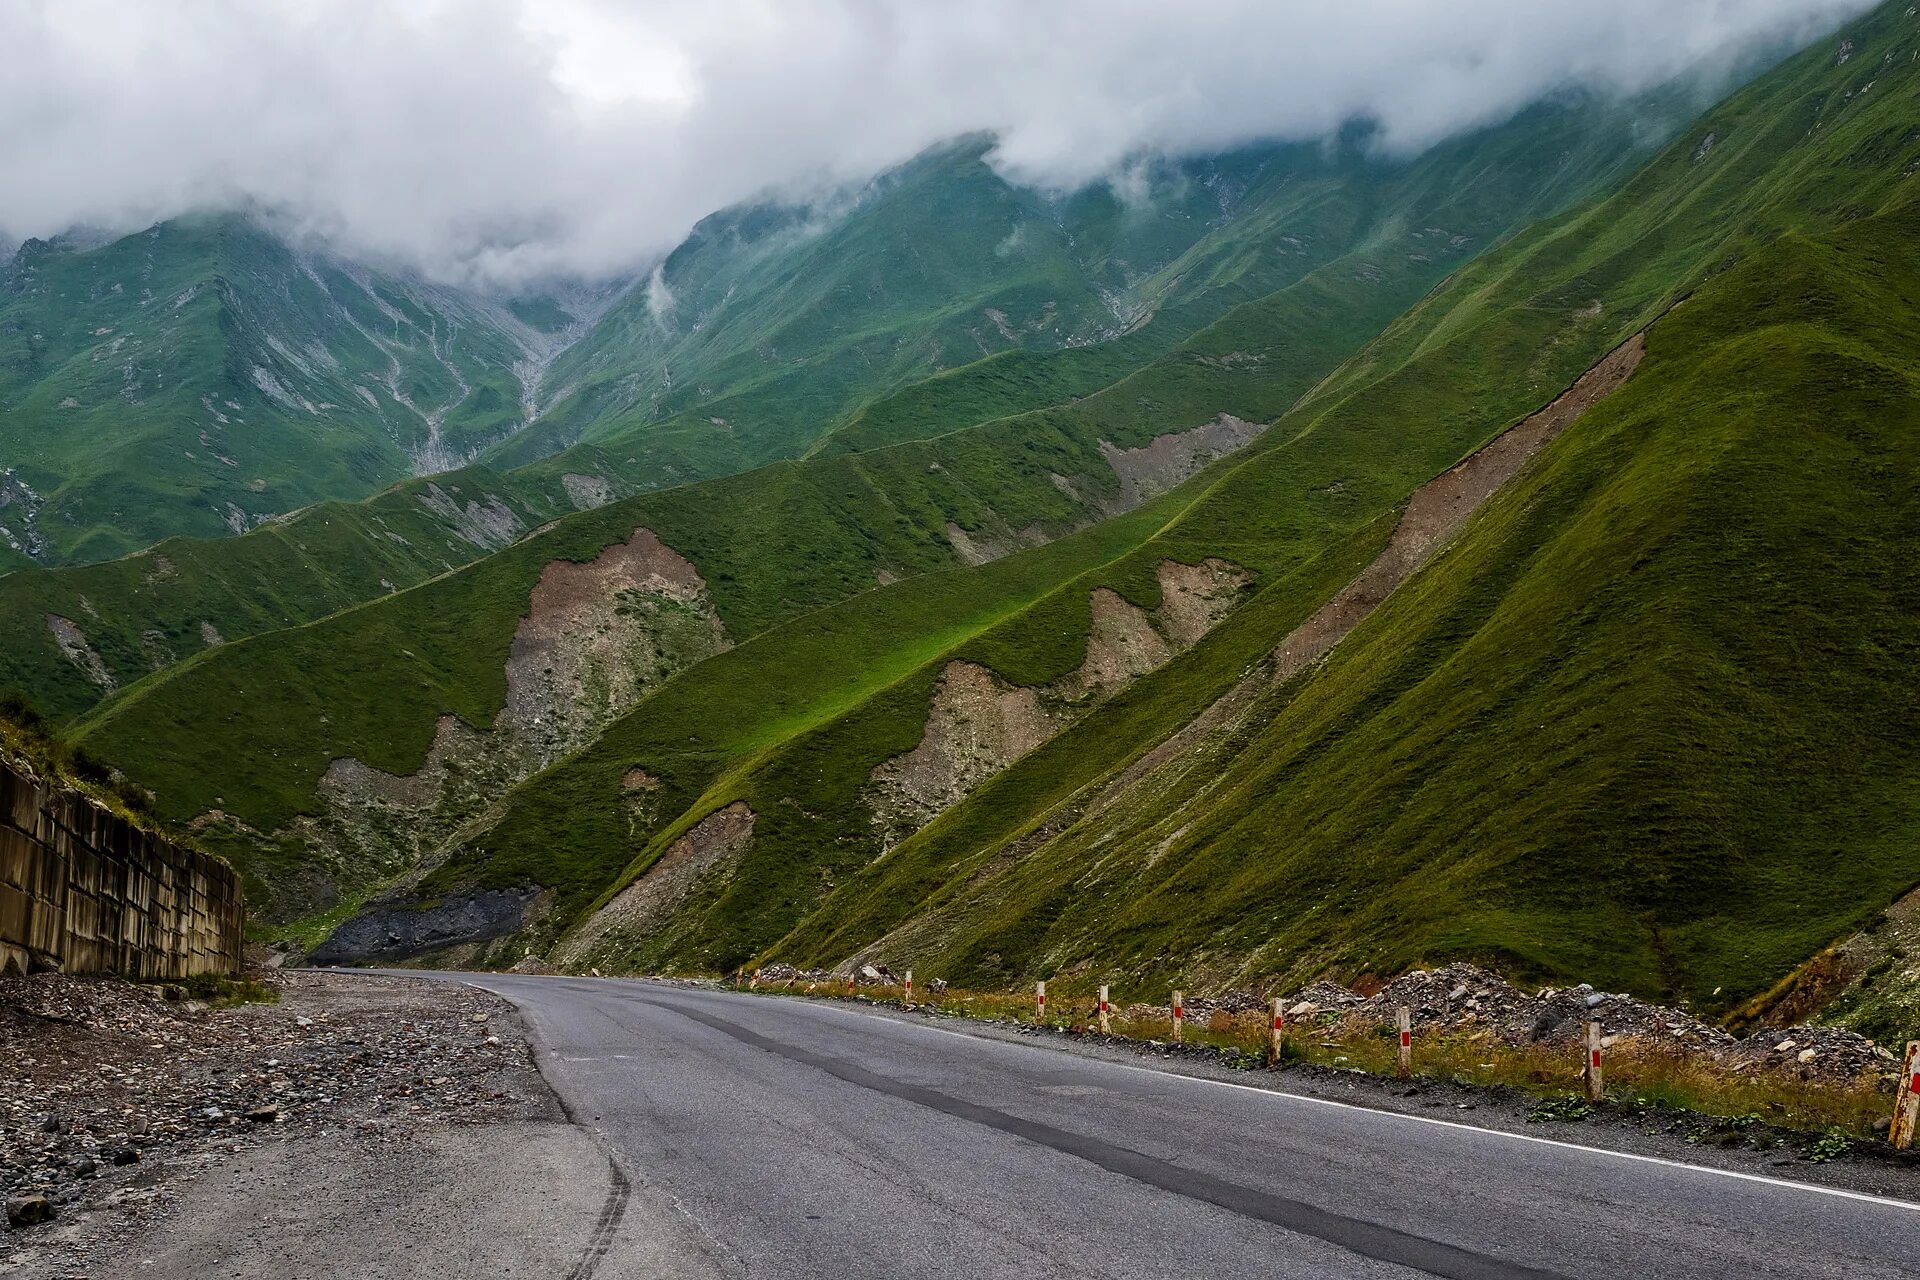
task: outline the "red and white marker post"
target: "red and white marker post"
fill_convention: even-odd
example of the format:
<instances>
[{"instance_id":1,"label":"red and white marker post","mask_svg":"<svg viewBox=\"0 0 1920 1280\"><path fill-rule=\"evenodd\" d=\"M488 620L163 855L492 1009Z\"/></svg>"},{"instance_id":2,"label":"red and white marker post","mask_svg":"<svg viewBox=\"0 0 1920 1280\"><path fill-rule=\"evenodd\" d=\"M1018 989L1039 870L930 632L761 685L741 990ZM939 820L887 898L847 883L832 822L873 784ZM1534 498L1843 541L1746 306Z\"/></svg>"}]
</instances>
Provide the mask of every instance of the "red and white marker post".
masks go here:
<instances>
[{"instance_id":1,"label":"red and white marker post","mask_svg":"<svg viewBox=\"0 0 1920 1280\"><path fill-rule=\"evenodd\" d=\"M1409 1006L1401 1005L1397 1012L1398 1041L1396 1073L1401 1079L1410 1076L1412 1067L1412 1052L1411 1012Z\"/></svg>"},{"instance_id":2,"label":"red and white marker post","mask_svg":"<svg viewBox=\"0 0 1920 1280\"><path fill-rule=\"evenodd\" d=\"M1271 1022L1268 1061L1270 1066L1276 1066L1281 1061L1285 1034L1284 1015L1284 1000L1276 996L1271 1003Z\"/></svg>"},{"instance_id":3,"label":"red and white marker post","mask_svg":"<svg viewBox=\"0 0 1920 1280\"><path fill-rule=\"evenodd\" d=\"M1036 1022L1044 1022L1046 1014L1046 985L1045 980L1036 981Z\"/></svg>"},{"instance_id":4,"label":"red and white marker post","mask_svg":"<svg viewBox=\"0 0 1920 1280\"><path fill-rule=\"evenodd\" d=\"M851 969L847 976L846 985L846 989L849 994L853 993L855 989L855 974Z\"/></svg>"},{"instance_id":5,"label":"red and white marker post","mask_svg":"<svg viewBox=\"0 0 1920 1280\"><path fill-rule=\"evenodd\" d=\"M1597 1021L1588 1021L1586 1031L1586 1062L1584 1070L1584 1081L1588 1103L1599 1103L1604 1097L1602 1062L1602 1027Z\"/></svg>"},{"instance_id":6,"label":"red and white marker post","mask_svg":"<svg viewBox=\"0 0 1920 1280\"><path fill-rule=\"evenodd\" d=\"M1098 1029L1101 1034L1110 1034L1109 997L1109 988L1106 984L1099 987L1098 1006Z\"/></svg>"},{"instance_id":7,"label":"red and white marker post","mask_svg":"<svg viewBox=\"0 0 1920 1280\"><path fill-rule=\"evenodd\" d=\"M1906 1045L1889 1138L1895 1150L1905 1150L1913 1145L1920 1127L1920 1041L1911 1041Z\"/></svg>"},{"instance_id":8,"label":"red and white marker post","mask_svg":"<svg viewBox=\"0 0 1920 1280\"><path fill-rule=\"evenodd\" d=\"M912 1000L913 977L912 970L908 969L905 974L903 993L903 1003L911 1004Z\"/></svg>"},{"instance_id":9,"label":"red and white marker post","mask_svg":"<svg viewBox=\"0 0 1920 1280\"><path fill-rule=\"evenodd\" d=\"M1184 1013L1183 998L1182 992L1175 990L1172 995L1172 1027L1171 1038L1173 1042L1180 1043L1183 1039Z\"/></svg>"}]
</instances>

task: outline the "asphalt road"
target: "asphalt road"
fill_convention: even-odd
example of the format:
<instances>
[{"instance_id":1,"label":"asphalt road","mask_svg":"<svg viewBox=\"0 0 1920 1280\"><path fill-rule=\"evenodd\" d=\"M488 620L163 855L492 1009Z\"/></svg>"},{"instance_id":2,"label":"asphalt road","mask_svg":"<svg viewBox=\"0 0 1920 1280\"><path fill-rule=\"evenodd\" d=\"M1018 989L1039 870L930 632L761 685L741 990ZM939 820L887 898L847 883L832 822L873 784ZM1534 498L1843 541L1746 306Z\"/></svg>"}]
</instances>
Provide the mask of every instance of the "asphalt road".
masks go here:
<instances>
[{"instance_id":1,"label":"asphalt road","mask_svg":"<svg viewBox=\"0 0 1920 1280\"><path fill-rule=\"evenodd\" d=\"M622 1256L645 1254L649 1273L799 1277L1325 1277L1434 1275L1450 1277L1901 1276L1920 1261L1920 1206L1449 1124L1147 1069L875 1015L847 1006L612 980L448 974L502 993L523 1009L545 1072L574 1119L606 1142L627 1176L609 1196L587 1256L574 1266L573 1280L627 1273Z\"/></svg>"}]
</instances>

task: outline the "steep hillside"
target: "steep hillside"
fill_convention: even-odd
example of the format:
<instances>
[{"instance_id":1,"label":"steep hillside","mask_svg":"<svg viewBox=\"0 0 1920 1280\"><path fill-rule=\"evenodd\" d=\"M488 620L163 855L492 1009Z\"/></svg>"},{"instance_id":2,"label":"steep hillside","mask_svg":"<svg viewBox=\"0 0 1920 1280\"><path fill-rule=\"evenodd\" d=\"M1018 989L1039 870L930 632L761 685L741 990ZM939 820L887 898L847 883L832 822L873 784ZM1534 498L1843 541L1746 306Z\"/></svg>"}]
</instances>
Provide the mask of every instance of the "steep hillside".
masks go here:
<instances>
[{"instance_id":1,"label":"steep hillside","mask_svg":"<svg viewBox=\"0 0 1920 1280\"><path fill-rule=\"evenodd\" d=\"M1409 162L1375 158L1361 133L1332 148L1318 143L1268 146L1151 169L1124 200L1103 184L1063 198L1012 186L992 169L986 138L939 149L826 208L749 207L708 218L655 275L556 363L548 382L554 403L538 428L496 451L495 461L529 461L563 443L581 443L561 464L615 475L627 487L707 476L800 454L850 417L863 420L850 447L868 447L1086 396L1242 303L1263 297L1344 260L1346 271L1372 271L1382 254L1418 256L1435 268L1591 191L1679 123L1676 95L1655 95L1625 106L1577 98L1533 108L1515 120L1447 142ZM880 395L956 368L964 374L917 398L922 415L861 413Z\"/></svg>"},{"instance_id":2,"label":"steep hillside","mask_svg":"<svg viewBox=\"0 0 1920 1280\"><path fill-rule=\"evenodd\" d=\"M1382 219L1379 239L1236 308L1161 356L1072 402L865 451L825 450L802 462L612 503L564 520L482 562L338 616L209 651L125 691L83 724L89 739L156 792L176 820L200 818L238 861L287 870L277 897L257 884L255 899L289 907L378 879L402 872L512 781L577 746L680 669L706 669L698 651L664 666L636 636L605 644L593 677L613 692L562 732L477 739L541 672L514 666L538 614L527 605L560 563L594 564L645 529L700 582L685 603L713 620L730 646L877 587L1042 544L1137 508L1249 441L1368 337L1504 229L1512 215L1494 195L1429 175L1416 199ZM1579 113L1553 108L1481 139L1501 156L1532 128L1536 153L1569 184L1589 181L1603 157L1622 155L1623 137L1602 129L1573 151L1561 145ZM944 603L894 640L919 659L1002 618L1011 602L986 591L975 601L961 576L938 588ZM1070 541L1045 573L1017 575L1022 604L1136 545L1157 526L1133 521ZM86 634L89 624L41 604L58 654L41 642L40 672L69 666L68 688L92 669L66 624ZM1019 403L989 374L948 376L984 390L972 407ZM1426 213L1459 207L1489 219L1441 227ZM598 579L612 595L644 588L611 573ZM213 764L237 750L250 764L236 773ZM136 650L135 637L120 635L112 648L123 662ZM623 606L611 601L596 625L619 626ZM1042 386L1055 394L1087 367ZM326 867L320 880L291 869ZM511 479L552 474L535 466Z\"/></svg>"},{"instance_id":3,"label":"steep hillside","mask_svg":"<svg viewBox=\"0 0 1920 1280\"><path fill-rule=\"evenodd\" d=\"M448 469L524 425L523 385L559 338L526 325L506 309L294 250L241 217L176 221L99 246L31 241L0 270L0 537L19 563L105 559L179 533L243 532L268 518L326 498L359 497L408 475Z\"/></svg>"},{"instance_id":4,"label":"steep hillside","mask_svg":"<svg viewBox=\"0 0 1920 1280\"><path fill-rule=\"evenodd\" d=\"M1698 124L1614 197L1538 228L1457 274L1268 431L1246 458L1218 464L1154 538L984 632L953 644L842 715L739 732L733 750L678 752L669 690L694 691L701 667L644 701L594 746L519 787L422 887L427 893L543 884L560 892L526 935L576 962L727 965L761 954L825 964L868 953L981 982L1079 969L1213 983L1274 974L1347 973L1460 954L1728 1007L1876 912L1913 881L1909 709L1898 676L1913 653L1911 592L1889 576L1914 550L1913 478L1900 460L1911 429L1912 217L1915 21L1895 5L1764 78ZM1565 432L1321 664L1304 624L1389 541L1407 494L1565 388L1649 323L1645 364ZM1183 654L1168 639L1166 573L1212 561L1253 574L1233 609ZM1130 678L1085 705L1088 669L1117 645ZM601 876L598 912L576 912Z\"/></svg>"},{"instance_id":5,"label":"steep hillside","mask_svg":"<svg viewBox=\"0 0 1920 1280\"><path fill-rule=\"evenodd\" d=\"M1656 95L1625 109L1579 100L1547 105L1403 163L1306 147L1260 149L1161 172L1144 197L1122 207L1104 186L1052 202L1007 186L981 159L982 142L939 151L878 182L848 209L736 211L710 220L664 268L661 284L676 299L670 317L639 290L563 350L554 336L549 374L535 360L516 369L534 426L513 437L514 454L534 457L592 421L596 440L505 472L481 468L385 492L363 505L324 504L225 544L180 540L131 560L15 577L0 598L0 687L23 687L63 719L153 671L221 641L306 622L464 564L553 518L692 475L722 475L789 452L851 453L1006 418L1002 433L1165 431L1229 416L1269 421L1304 388L1295 375L1350 352L1448 270L1527 219L1599 184L1668 127L1675 103ZM975 291L1044 285L1080 298L1081 323L1021 332L1020 345L982 360L970 339L953 358L973 361L879 394L921 368L925 343L957 326L999 333ZM241 224L223 224L215 244L240 239L269 264L309 268ZM258 292L305 299L313 280L332 281L338 298L353 289L319 268L276 286L263 265ZM681 390L654 409L623 408L647 377L679 377ZM1123 294L1138 325L1121 338L1066 347L1106 333ZM736 391L766 407L715 425L705 403L743 404ZM675 451L694 437L728 444L694 464ZM805 359L764 359L777 329L780 351L811 351ZM333 393L281 373L317 404Z\"/></svg>"}]
</instances>

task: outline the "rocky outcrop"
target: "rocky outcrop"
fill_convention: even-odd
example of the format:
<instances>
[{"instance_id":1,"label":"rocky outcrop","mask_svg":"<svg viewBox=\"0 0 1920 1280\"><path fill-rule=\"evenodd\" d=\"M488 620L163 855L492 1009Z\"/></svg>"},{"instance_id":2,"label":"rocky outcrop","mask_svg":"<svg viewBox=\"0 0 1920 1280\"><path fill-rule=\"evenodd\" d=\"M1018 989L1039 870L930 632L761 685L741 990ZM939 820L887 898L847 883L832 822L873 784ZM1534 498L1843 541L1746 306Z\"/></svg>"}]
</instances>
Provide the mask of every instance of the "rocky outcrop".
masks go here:
<instances>
[{"instance_id":1,"label":"rocky outcrop","mask_svg":"<svg viewBox=\"0 0 1920 1280\"><path fill-rule=\"evenodd\" d=\"M612 484L605 478L595 475L566 473L561 476L561 482L569 500L577 510L590 510L610 503L615 496Z\"/></svg>"},{"instance_id":2,"label":"rocky outcrop","mask_svg":"<svg viewBox=\"0 0 1920 1280\"><path fill-rule=\"evenodd\" d=\"M1145 446L1123 450L1104 440L1098 446L1120 483L1120 508L1128 511L1173 488L1214 461L1244 447L1265 430L1264 425L1251 423L1224 413L1212 421L1189 430L1158 435Z\"/></svg>"},{"instance_id":3,"label":"rocky outcrop","mask_svg":"<svg viewBox=\"0 0 1920 1280\"><path fill-rule=\"evenodd\" d=\"M511 543L525 527L521 517L495 495L487 494L478 499L466 498L458 488L443 489L439 484L430 482L416 497L422 506L445 520L457 537L484 550L493 550Z\"/></svg>"},{"instance_id":4,"label":"rocky outcrop","mask_svg":"<svg viewBox=\"0 0 1920 1280\"><path fill-rule=\"evenodd\" d=\"M1084 661L1074 671L1042 687L1016 687L978 664L958 660L947 665L935 690L922 740L912 750L882 762L871 772L867 799L884 846L891 848L1019 758L1042 745L1095 704L1164 664L1206 634L1236 604L1252 575L1224 561L1210 559L1195 567L1164 560L1156 569L1163 600L1151 614L1105 587L1090 594L1090 624Z\"/></svg>"},{"instance_id":5,"label":"rocky outcrop","mask_svg":"<svg viewBox=\"0 0 1920 1280\"><path fill-rule=\"evenodd\" d=\"M404 959L422 953L503 936L519 929L536 897L535 891L500 889L453 895L430 903L391 904L366 910L339 926L307 957L311 963L324 965L370 963Z\"/></svg>"},{"instance_id":6,"label":"rocky outcrop","mask_svg":"<svg viewBox=\"0 0 1920 1280\"><path fill-rule=\"evenodd\" d=\"M577 747L675 672L730 645L703 581L692 565L645 529L636 529L628 542L609 546L590 562L554 561L541 573L512 644L506 668L507 701L489 730L478 730L449 715L442 717L421 769L398 776L346 757L332 761L317 788L325 809L299 832L318 862L389 878L421 868L450 836L479 825L491 801L562 754ZM410 909L403 899L380 904L375 910Z\"/></svg>"},{"instance_id":7,"label":"rocky outcrop","mask_svg":"<svg viewBox=\"0 0 1920 1280\"><path fill-rule=\"evenodd\" d=\"M729 873L750 848L757 814L743 802L735 802L709 814L670 845L648 869L565 938L550 957L557 963L578 965L612 945L632 945L654 936L670 925L676 911L708 880Z\"/></svg>"},{"instance_id":8,"label":"rocky outcrop","mask_svg":"<svg viewBox=\"0 0 1920 1280\"><path fill-rule=\"evenodd\" d=\"M84 633L76 623L62 616L48 614L45 620L57 646L65 658L76 666L89 681L104 690L111 691L116 687L116 682L98 652L94 650Z\"/></svg>"}]
</instances>

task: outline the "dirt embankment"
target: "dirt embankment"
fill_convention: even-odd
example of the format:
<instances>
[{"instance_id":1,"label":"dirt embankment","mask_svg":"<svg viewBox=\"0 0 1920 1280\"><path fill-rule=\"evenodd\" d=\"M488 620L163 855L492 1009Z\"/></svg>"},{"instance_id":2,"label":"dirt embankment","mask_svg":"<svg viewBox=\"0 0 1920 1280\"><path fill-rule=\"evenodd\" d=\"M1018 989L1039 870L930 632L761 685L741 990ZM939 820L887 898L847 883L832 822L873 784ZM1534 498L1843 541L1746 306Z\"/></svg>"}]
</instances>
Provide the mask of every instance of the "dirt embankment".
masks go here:
<instances>
[{"instance_id":1,"label":"dirt embankment","mask_svg":"<svg viewBox=\"0 0 1920 1280\"><path fill-rule=\"evenodd\" d=\"M1053 487L1087 513L1080 518L1052 528L1034 524L1015 531L990 513L980 528L969 529L949 520L944 532L958 559L969 565L982 565L1027 547L1040 546L1099 520L1130 512L1150 499L1173 488L1213 462L1246 446L1267 427L1224 414L1212 421L1184 431L1163 433L1139 448L1121 449L1102 439L1098 445L1118 484L1118 494L1106 497L1096 496L1105 485L1084 476L1077 479L1049 472Z\"/></svg>"},{"instance_id":2,"label":"dirt embankment","mask_svg":"<svg viewBox=\"0 0 1920 1280\"><path fill-rule=\"evenodd\" d=\"M568 750L576 748L672 674L730 645L704 581L692 564L643 527L588 562L556 560L545 567L515 634L506 668L507 701L490 730L477 730L450 716L442 717L422 769L411 775L392 775L350 758L333 760L318 787L326 812L296 829L321 864L364 875L369 868L390 876L418 868L454 834L480 819L494 799Z\"/></svg>"},{"instance_id":3,"label":"dirt embankment","mask_svg":"<svg viewBox=\"0 0 1920 1280\"><path fill-rule=\"evenodd\" d=\"M1644 338L1636 334L1583 375L1567 392L1415 491L1391 539L1371 564L1328 603L1286 637L1273 653L1273 680L1282 683L1317 662L1460 531L1474 511L1592 405L1622 385L1644 355Z\"/></svg>"},{"instance_id":4,"label":"dirt embankment","mask_svg":"<svg viewBox=\"0 0 1920 1280\"><path fill-rule=\"evenodd\" d=\"M1177 486L1212 462L1244 447L1266 429L1262 424L1251 423L1228 414L1222 414L1212 421L1186 431L1159 435L1144 446L1122 450L1103 440L1099 446L1120 484L1120 506L1129 511L1153 497Z\"/></svg>"},{"instance_id":5,"label":"dirt embankment","mask_svg":"<svg viewBox=\"0 0 1920 1280\"><path fill-rule=\"evenodd\" d=\"M884 847L892 847L1020 757L1042 745L1096 703L1162 665L1203 636L1237 604L1251 575L1224 561L1210 559L1197 566L1164 561L1156 569L1163 600L1151 614L1104 587L1090 593L1091 623L1083 663L1068 675L1038 688L1012 685L981 665L959 661L948 664L933 695L922 741L910 751L881 763L870 774L869 801Z\"/></svg>"},{"instance_id":6,"label":"dirt embankment","mask_svg":"<svg viewBox=\"0 0 1920 1280\"><path fill-rule=\"evenodd\" d=\"M750 848L757 814L743 802L735 802L706 816L671 845L648 870L565 938L548 958L555 964L576 966L586 962L611 935L629 945L656 934L687 899L714 876L728 873Z\"/></svg>"}]
</instances>

